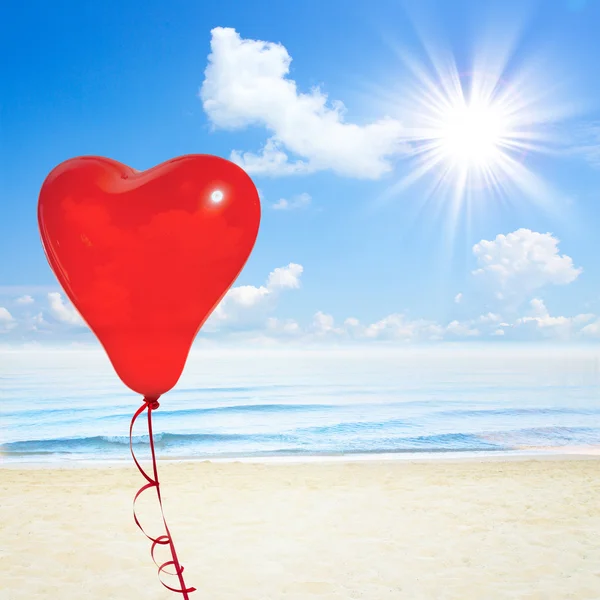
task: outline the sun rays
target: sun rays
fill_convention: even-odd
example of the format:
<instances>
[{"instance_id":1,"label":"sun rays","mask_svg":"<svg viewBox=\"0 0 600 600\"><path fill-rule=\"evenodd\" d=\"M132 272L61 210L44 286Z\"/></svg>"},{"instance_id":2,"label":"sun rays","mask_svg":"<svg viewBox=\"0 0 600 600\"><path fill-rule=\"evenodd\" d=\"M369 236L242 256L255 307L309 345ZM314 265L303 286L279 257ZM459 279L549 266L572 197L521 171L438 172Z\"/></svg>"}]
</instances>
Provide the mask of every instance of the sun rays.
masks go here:
<instances>
[{"instance_id":1,"label":"sun rays","mask_svg":"<svg viewBox=\"0 0 600 600\"><path fill-rule=\"evenodd\" d=\"M542 154L554 154L561 148L557 126L577 112L565 100L563 89L551 75L532 59L515 64L513 57L516 40L511 38L512 49L505 43L495 48L487 41L487 47L473 53L464 70L458 65L455 56L423 41L426 61L421 62L401 51L397 53L408 72L397 89L384 93L384 104L387 111L403 123L407 154L398 167L399 175L383 194L382 201L388 201L412 186L419 185L419 204L421 208L432 201L437 205L433 212L451 212L446 225L454 230L460 215L467 212L467 219L473 207L493 200L510 203L527 200L551 212L555 210L558 194L533 165Z\"/></svg>"}]
</instances>

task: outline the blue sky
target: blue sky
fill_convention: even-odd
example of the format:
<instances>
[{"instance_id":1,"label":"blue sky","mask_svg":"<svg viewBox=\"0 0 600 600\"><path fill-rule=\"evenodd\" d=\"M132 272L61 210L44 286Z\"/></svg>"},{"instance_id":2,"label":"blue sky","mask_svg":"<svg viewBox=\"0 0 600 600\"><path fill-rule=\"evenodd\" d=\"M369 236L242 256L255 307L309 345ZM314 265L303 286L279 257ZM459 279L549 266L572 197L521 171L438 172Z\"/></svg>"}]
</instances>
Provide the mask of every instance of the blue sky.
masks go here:
<instances>
[{"instance_id":1,"label":"blue sky","mask_svg":"<svg viewBox=\"0 0 600 600\"><path fill-rule=\"evenodd\" d=\"M185 153L209 153L233 159L249 171L262 195L263 219L255 251L231 293L208 322L201 339L216 341L281 343L383 341L396 343L459 340L591 340L600 337L599 200L600 178L600 74L595 57L600 56L600 2L591 0L505 1L372 1L306 1L297 3L243 2L140 2L108 0L102 3L60 2L9 3L0 25L3 67L0 121L0 344L79 342L93 339L60 291L43 255L36 222L37 194L46 175L57 163L77 155L105 155L142 170ZM428 77L439 90L455 68L465 86L475 71L500 81L506 97L523 99L513 117L537 147L509 151L514 169L500 174L502 192L490 185L429 191L437 171L427 172L412 185L401 185L421 164L413 135L424 110L423 81L409 68L412 63L435 65Z\"/></svg>"}]
</instances>

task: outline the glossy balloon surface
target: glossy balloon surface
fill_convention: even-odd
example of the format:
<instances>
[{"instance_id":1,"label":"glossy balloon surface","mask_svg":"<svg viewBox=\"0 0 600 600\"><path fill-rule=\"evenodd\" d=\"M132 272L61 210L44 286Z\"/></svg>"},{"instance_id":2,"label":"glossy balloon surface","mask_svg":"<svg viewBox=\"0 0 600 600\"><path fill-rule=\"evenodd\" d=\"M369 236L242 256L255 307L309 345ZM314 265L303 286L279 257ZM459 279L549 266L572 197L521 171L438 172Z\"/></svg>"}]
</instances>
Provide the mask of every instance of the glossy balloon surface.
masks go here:
<instances>
[{"instance_id":1,"label":"glossy balloon surface","mask_svg":"<svg viewBox=\"0 0 600 600\"><path fill-rule=\"evenodd\" d=\"M254 246L260 223L260 204L257 191L250 177L239 167L224 159L208 155L189 155L176 158L141 173L110 159L98 157L80 157L63 162L49 174L40 190L38 217L43 246L50 264L65 292L102 344L122 381L133 390L148 397L157 397L172 388L179 379L192 343L200 328L240 273Z\"/></svg>"}]
</instances>

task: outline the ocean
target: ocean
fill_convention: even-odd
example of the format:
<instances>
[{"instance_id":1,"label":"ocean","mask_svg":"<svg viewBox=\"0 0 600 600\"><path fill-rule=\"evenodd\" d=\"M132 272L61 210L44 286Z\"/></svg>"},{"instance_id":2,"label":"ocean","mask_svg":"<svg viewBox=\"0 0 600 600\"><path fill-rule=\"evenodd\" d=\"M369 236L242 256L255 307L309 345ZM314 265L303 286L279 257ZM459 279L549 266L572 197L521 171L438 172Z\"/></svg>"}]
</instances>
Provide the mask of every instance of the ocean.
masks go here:
<instances>
[{"instance_id":1,"label":"ocean","mask_svg":"<svg viewBox=\"0 0 600 600\"><path fill-rule=\"evenodd\" d=\"M193 350L178 385L162 398L153 418L158 458L310 457L344 455L514 452L566 446L600 446L600 350L590 348L490 347L441 347L317 349ZM98 460L130 460L128 431L130 419L142 400L121 383L101 349L0 349L0 461L63 462ZM137 421L134 442L138 451L147 453L148 445L144 418Z\"/></svg>"}]
</instances>

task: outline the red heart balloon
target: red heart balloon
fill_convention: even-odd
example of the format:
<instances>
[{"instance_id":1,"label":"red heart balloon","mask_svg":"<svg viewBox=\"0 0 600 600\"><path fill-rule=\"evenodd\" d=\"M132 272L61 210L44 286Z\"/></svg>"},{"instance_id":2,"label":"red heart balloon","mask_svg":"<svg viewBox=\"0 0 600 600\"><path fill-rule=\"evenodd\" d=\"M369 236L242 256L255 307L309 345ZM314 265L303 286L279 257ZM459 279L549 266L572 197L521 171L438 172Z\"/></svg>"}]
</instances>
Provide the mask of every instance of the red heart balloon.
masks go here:
<instances>
[{"instance_id":1,"label":"red heart balloon","mask_svg":"<svg viewBox=\"0 0 600 600\"><path fill-rule=\"evenodd\" d=\"M171 389L178 381L196 334L240 273L254 246L260 224L260 200L252 180L240 167L224 159L208 155L189 155L176 158L141 173L110 159L99 157L82 157L69 160L56 167L44 181L39 197L38 218L43 246L50 265L69 298L103 345L118 375L129 388L147 397L156 398Z\"/></svg>"}]
</instances>

